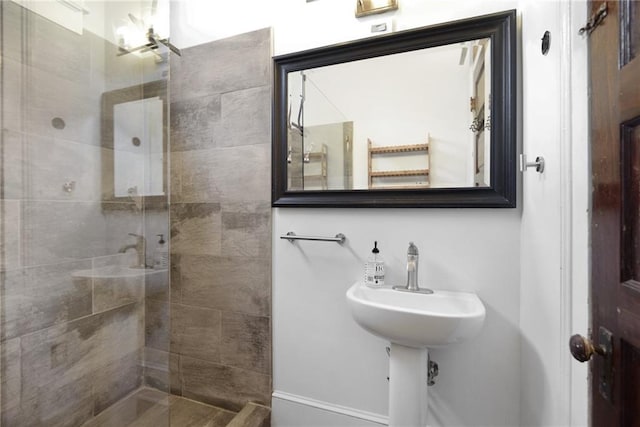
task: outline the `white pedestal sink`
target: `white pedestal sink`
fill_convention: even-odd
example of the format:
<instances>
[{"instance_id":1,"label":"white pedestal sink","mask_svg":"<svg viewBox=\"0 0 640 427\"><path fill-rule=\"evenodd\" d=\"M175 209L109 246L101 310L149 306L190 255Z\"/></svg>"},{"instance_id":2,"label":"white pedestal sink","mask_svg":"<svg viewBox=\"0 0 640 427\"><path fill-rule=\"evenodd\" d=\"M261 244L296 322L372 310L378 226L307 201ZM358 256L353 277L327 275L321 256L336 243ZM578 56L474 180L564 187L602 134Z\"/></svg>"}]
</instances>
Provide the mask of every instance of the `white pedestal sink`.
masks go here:
<instances>
[{"instance_id":1,"label":"white pedestal sink","mask_svg":"<svg viewBox=\"0 0 640 427\"><path fill-rule=\"evenodd\" d=\"M391 342L389 382L389 423L390 427L409 426L427 426L427 412L428 348L442 347L474 336L481 330L485 316L485 308L476 294L470 293L434 290L433 294L425 294L399 291L388 288L369 288L359 281L349 289L346 295L354 320L367 331Z\"/></svg>"}]
</instances>

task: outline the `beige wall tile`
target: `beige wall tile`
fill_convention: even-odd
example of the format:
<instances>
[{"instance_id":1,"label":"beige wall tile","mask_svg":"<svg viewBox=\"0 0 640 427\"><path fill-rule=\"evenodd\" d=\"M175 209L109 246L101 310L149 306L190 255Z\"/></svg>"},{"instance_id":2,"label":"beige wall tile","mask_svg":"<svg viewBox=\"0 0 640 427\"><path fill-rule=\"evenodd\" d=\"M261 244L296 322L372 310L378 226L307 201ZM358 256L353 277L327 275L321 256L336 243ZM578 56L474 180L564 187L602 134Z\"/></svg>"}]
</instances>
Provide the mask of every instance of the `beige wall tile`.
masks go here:
<instances>
[{"instance_id":1,"label":"beige wall tile","mask_svg":"<svg viewBox=\"0 0 640 427\"><path fill-rule=\"evenodd\" d=\"M26 189L29 198L40 200L54 200L71 201L76 200L97 201L101 200L101 155L102 151L101 147L50 137L29 136L28 158L24 160L29 185ZM72 181L76 184L72 192L68 192L63 188L64 184Z\"/></svg>"},{"instance_id":2,"label":"beige wall tile","mask_svg":"<svg viewBox=\"0 0 640 427\"><path fill-rule=\"evenodd\" d=\"M151 387L164 392L169 392L170 379L169 374L170 374L169 357L170 354L168 352L147 347L144 347L144 385Z\"/></svg>"},{"instance_id":3,"label":"beige wall tile","mask_svg":"<svg viewBox=\"0 0 640 427\"><path fill-rule=\"evenodd\" d=\"M93 90L90 85L80 84L53 76L48 72L35 69L30 66L27 98L22 101L26 113L25 120L25 132L31 135L58 139L96 146L100 146L100 94ZM55 118L64 120L64 128L54 127L52 122Z\"/></svg>"},{"instance_id":4,"label":"beige wall tile","mask_svg":"<svg viewBox=\"0 0 640 427\"><path fill-rule=\"evenodd\" d=\"M224 210L227 204L237 202L270 202L271 192L271 174L270 170L271 154L271 144L256 144L258 145L243 146L217 150L215 166L217 171L216 184L220 192Z\"/></svg>"},{"instance_id":5,"label":"beige wall tile","mask_svg":"<svg viewBox=\"0 0 640 427\"><path fill-rule=\"evenodd\" d=\"M22 237L25 265L31 266L36 265L58 263L86 259L115 252L116 250L108 251L105 243L106 239L105 219L103 215L100 202L62 201L28 201L23 203L23 233Z\"/></svg>"},{"instance_id":6,"label":"beige wall tile","mask_svg":"<svg viewBox=\"0 0 640 427\"><path fill-rule=\"evenodd\" d=\"M182 301L181 270L181 255L171 253L170 256L171 259L170 264L170 272L171 278L170 284L171 290L170 301L173 303L179 303Z\"/></svg>"},{"instance_id":7,"label":"beige wall tile","mask_svg":"<svg viewBox=\"0 0 640 427\"><path fill-rule=\"evenodd\" d=\"M144 314L144 306L140 303L136 303L116 308L100 314L96 316L100 323L100 327L97 338L97 348L95 359L96 366L105 366L125 355L138 353L139 357L139 363L142 364L142 350L144 346L144 327L145 323Z\"/></svg>"},{"instance_id":8,"label":"beige wall tile","mask_svg":"<svg viewBox=\"0 0 640 427\"><path fill-rule=\"evenodd\" d=\"M179 203L171 206L171 252L177 254L198 254L221 255L221 218L220 205L217 203Z\"/></svg>"},{"instance_id":9,"label":"beige wall tile","mask_svg":"<svg viewBox=\"0 0 640 427\"><path fill-rule=\"evenodd\" d=\"M236 368L182 356L181 371L184 384L183 396L234 411L238 411L249 401L265 404L270 401L271 389L271 376Z\"/></svg>"},{"instance_id":10,"label":"beige wall tile","mask_svg":"<svg viewBox=\"0 0 640 427\"><path fill-rule=\"evenodd\" d=\"M171 304L171 352L178 354L219 363L220 361L222 326L222 313L220 310L193 306L187 306L180 304Z\"/></svg>"},{"instance_id":11,"label":"beige wall tile","mask_svg":"<svg viewBox=\"0 0 640 427\"><path fill-rule=\"evenodd\" d=\"M93 408L92 381L90 377L84 377L75 381L55 386L49 389L43 388L42 392L34 396L22 396L20 406L3 410L0 422L4 426L72 427L81 425L93 416Z\"/></svg>"},{"instance_id":12,"label":"beige wall tile","mask_svg":"<svg viewBox=\"0 0 640 427\"><path fill-rule=\"evenodd\" d=\"M215 202L219 202L221 197L216 183L216 179L220 173L216 159L218 153L212 149L205 149L203 150L197 150L181 152L179 156L179 188L173 188L176 192L172 196L172 200L176 202L206 202L210 203Z\"/></svg>"},{"instance_id":13,"label":"beige wall tile","mask_svg":"<svg viewBox=\"0 0 640 427\"><path fill-rule=\"evenodd\" d=\"M261 317L225 311L222 317L222 335L221 358L222 364L259 372L263 374L271 374L271 330L269 317Z\"/></svg>"},{"instance_id":14,"label":"beige wall tile","mask_svg":"<svg viewBox=\"0 0 640 427\"><path fill-rule=\"evenodd\" d=\"M141 311L133 304L100 315L90 316L30 334L22 337L21 345L22 351L22 397L36 396L49 389L53 393L58 386L76 381L86 376L94 376L99 369L106 367L128 354L135 354L141 347Z\"/></svg>"},{"instance_id":15,"label":"beige wall tile","mask_svg":"<svg viewBox=\"0 0 640 427\"><path fill-rule=\"evenodd\" d=\"M150 299L146 299L145 304L145 346L159 350L169 351L170 339L170 307L169 302L165 301Z\"/></svg>"},{"instance_id":16,"label":"beige wall tile","mask_svg":"<svg viewBox=\"0 0 640 427\"><path fill-rule=\"evenodd\" d=\"M183 390L183 380L181 370L181 356L174 353L170 353L169 358L170 389L171 394L182 396Z\"/></svg>"},{"instance_id":17,"label":"beige wall tile","mask_svg":"<svg viewBox=\"0 0 640 427\"><path fill-rule=\"evenodd\" d=\"M182 152L174 151L169 154L169 160L170 164L169 169L169 198L172 203L178 203L182 197ZM172 147L174 143L170 137L169 146Z\"/></svg>"},{"instance_id":18,"label":"beige wall tile","mask_svg":"<svg viewBox=\"0 0 640 427\"><path fill-rule=\"evenodd\" d=\"M94 414L101 412L138 388L143 384L141 351L137 351L131 354L126 354L119 358L114 360L106 365L97 367L93 375Z\"/></svg>"},{"instance_id":19,"label":"beige wall tile","mask_svg":"<svg viewBox=\"0 0 640 427\"><path fill-rule=\"evenodd\" d=\"M271 29L263 29L192 47L182 51L182 57L178 60L180 64L174 68L172 63L172 87L174 100L190 99L208 95L223 93L245 88L269 85L271 81Z\"/></svg>"},{"instance_id":20,"label":"beige wall tile","mask_svg":"<svg viewBox=\"0 0 640 427\"><path fill-rule=\"evenodd\" d=\"M0 347L0 395L1 399L0 404L0 409L4 412L17 408L20 404L21 388L21 353L20 338L15 338L2 341Z\"/></svg>"},{"instance_id":21,"label":"beige wall tile","mask_svg":"<svg viewBox=\"0 0 640 427\"><path fill-rule=\"evenodd\" d=\"M130 276L126 277L97 277L93 278L93 312L96 313L100 312L124 305L142 301L144 297L144 284L145 280L144 276Z\"/></svg>"},{"instance_id":22,"label":"beige wall tile","mask_svg":"<svg viewBox=\"0 0 640 427\"><path fill-rule=\"evenodd\" d=\"M3 156L3 163L0 172L0 177L4 198L19 200L26 198L28 194L23 174L27 172L25 160L25 154L28 138L23 133L7 129L2 129Z\"/></svg>"},{"instance_id":23,"label":"beige wall tile","mask_svg":"<svg viewBox=\"0 0 640 427\"><path fill-rule=\"evenodd\" d=\"M145 277L144 283L145 291L145 297L158 300L167 301L169 300L171 291L170 286L170 270L159 270L157 271L148 271Z\"/></svg>"},{"instance_id":24,"label":"beige wall tile","mask_svg":"<svg viewBox=\"0 0 640 427\"><path fill-rule=\"evenodd\" d=\"M172 102L170 106L171 110L171 151L186 151L196 149L214 148L214 132L216 128L216 124L220 122L221 106L221 96L218 94Z\"/></svg>"},{"instance_id":25,"label":"beige wall tile","mask_svg":"<svg viewBox=\"0 0 640 427\"><path fill-rule=\"evenodd\" d=\"M22 264L21 257L22 242L21 237L21 202L16 200L4 200L0 205L0 222L3 232L0 236L0 271L20 268Z\"/></svg>"},{"instance_id":26,"label":"beige wall tile","mask_svg":"<svg viewBox=\"0 0 640 427\"><path fill-rule=\"evenodd\" d=\"M5 130L3 136L5 166L2 172L2 184L5 191L5 197L11 199L59 200L63 201L84 200L101 200L101 156L102 151L99 147L57 138L23 134ZM75 181L75 188L71 193L63 189L65 182Z\"/></svg>"},{"instance_id":27,"label":"beige wall tile","mask_svg":"<svg viewBox=\"0 0 640 427\"><path fill-rule=\"evenodd\" d=\"M268 316L270 312L270 293L271 289L270 258L193 256L182 256L181 274L182 303L190 305L213 308L229 311L234 311L261 316Z\"/></svg>"},{"instance_id":28,"label":"beige wall tile","mask_svg":"<svg viewBox=\"0 0 640 427\"><path fill-rule=\"evenodd\" d=\"M242 202L270 202L271 186L270 164L271 160L271 144L258 144L254 145L215 149L187 151L182 153L181 166L181 193L175 195L177 200L184 202L216 202L224 204Z\"/></svg>"},{"instance_id":29,"label":"beige wall tile","mask_svg":"<svg viewBox=\"0 0 640 427\"><path fill-rule=\"evenodd\" d=\"M271 144L271 86L267 85L224 93L221 98L221 109L220 130L214 134L214 144L218 147Z\"/></svg>"},{"instance_id":30,"label":"beige wall tile","mask_svg":"<svg viewBox=\"0 0 640 427\"><path fill-rule=\"evenodd\" d=\"M265 257L266 258L271 256L271 210L260 213L230 212L223 211L222 216L222 253L227 255L240 256Z\"/></svg>"},{"instance_id":31,"label":"beige wall tile","mask_svg":"<svg viewBox=\"0 0 640 427\"><path fill-rule=\"evenodd\" d=\"M71 320L91 314L91 305L92 295L90 282L74 282L71 276L74 271L85 269L91 264L87 261L50 265L9 271L2 273L1 293L2 305L2 339L7 339L43 329L59 323Z\"/></svg>"},{"instance_id":32,"label":"beige wall tile","mask_svg":"<svg viewBox=\"0 0 640 427\"><path fill-rule=\"evenodd\" d=\"M171 391L192 398L238 410L249 400L269 402L271 389L270 297L271 287L271 210L270 201L271 161L270 121L271 89L271 32L266 29L186 49L180 61L172 63L171 91L173 100L171 177L172 275L172 352L181 352L176 357L180 369L177 374L172 371ZM207 204L216 204L216 211L204 208ZM209 426L226 425L212 420Z\"/></svg>"},{"instance_id":33,"label":"beige wall tile","mask_svg":"<svg viewBox=\"0 0 640 427\"><path fill-rule=\"evenodd\" d=\"M133 204L123 203L103 203L101 209L105 225L105 234L102 238L105 253L109 255L119 253L120 249L129 244L134 244L136 241L135 237L129 235L129 233L141 234L145 234L144 230L147 223L148 216L146 211L136 210ZM154 248L154 239L147 234L147 265L152 261L149 251ZM129 249L126 253L131 261L128 265L132 265L136 259L136 255L134 249Z\"/></svg>"},{"instance_id":34,"label":"beige wall tile","mask_svg":"<svg viewBox=\"0 0 640 427\"><path fill-rule=\"evenodd\" d=\"M3 2L3 24L0 31L2 31L3 47L3 60L6 59L20 60L22 57L22 41L23 27L26 23L22 20L23 8L15 3L9 2Z\"/></svg>"},{"instance_id":35,"label":"beige wall tile","mask_svg":"<svg viewBox=\"0 0 640 427\"><path fill-rule=\"evenodd\" d=\"M140 364L140 351L142 343L142 311L137 305L133 304L98 315L86 317L21 337L22 388L20 409L6 415L7 425L79 425L93 414L94 403L114 400L131 389L131 381L138 380L130 371Z\"/></svg>"},{"instance_id":36,"label":"beige wall tile","mask_svg":"<svg viewBox=\"0 0 640 427\"><path fill-rule=\"evenodd\" d=\"M26 131L23 111L26 107L23 91L26 80L23 71L23 67L19 59L15 60L5 55L3 55L3 80L12 82L12 84L3 86L3 96L1 100L3 111L3 130L9 130L13 132L22 132ZM20 42L14 43L10 42L5 38L3 41L3 53L8 53L7 45L15 44L20 44ZM12 26L5 17L1 31L6 27Z\"/></svg>"},{"instance_id":37,"label":"beige wall tile","mask_svg":"<svg viewBox=\"0 0 640 427\"><path fill-rule=\"evenodd\" d=\"M27 53L27 60L30 65L56 76L89 86L90 81L88 71L90 67L90 46L89 39L67 29L37 14L30 12L24 15L27 32L26 36L29 46Z\"/></svg>"}]
</instances>

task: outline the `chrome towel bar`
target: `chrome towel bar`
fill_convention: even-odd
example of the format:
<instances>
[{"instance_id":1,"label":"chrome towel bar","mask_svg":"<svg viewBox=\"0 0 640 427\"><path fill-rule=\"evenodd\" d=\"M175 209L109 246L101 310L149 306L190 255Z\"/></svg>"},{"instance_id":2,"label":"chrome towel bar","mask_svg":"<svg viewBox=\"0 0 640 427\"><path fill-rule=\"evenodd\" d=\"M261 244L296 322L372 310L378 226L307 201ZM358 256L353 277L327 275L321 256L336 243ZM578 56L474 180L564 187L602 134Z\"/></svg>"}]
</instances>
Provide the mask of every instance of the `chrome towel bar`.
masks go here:
<instances>
[{"instance_id":1,"label":"chrome towel bar","mask_svg":"<svg viewBox=\"0 0 640 427\"><path fill-rule=\"evenodd\" d=\"M336 234L335 237L306 236L302 235L297 235L291 231L285 235L280 237L281 239L285 239L292 243L296 240L322 241L332 242L336 242L340 244L344 243L346 239L345 235L341 233Z\"/></svg>"}]
</instances>

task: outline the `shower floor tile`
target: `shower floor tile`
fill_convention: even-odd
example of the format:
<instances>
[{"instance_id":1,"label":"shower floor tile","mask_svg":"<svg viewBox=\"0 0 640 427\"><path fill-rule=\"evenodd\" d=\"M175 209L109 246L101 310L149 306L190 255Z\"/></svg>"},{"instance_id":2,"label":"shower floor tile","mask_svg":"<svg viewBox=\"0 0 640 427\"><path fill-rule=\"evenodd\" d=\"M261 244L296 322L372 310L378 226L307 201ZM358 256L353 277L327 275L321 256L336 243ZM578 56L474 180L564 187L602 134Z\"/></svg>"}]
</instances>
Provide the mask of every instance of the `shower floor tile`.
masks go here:
<instances>
[{"instance_id":1,"label":"shower floor tile","mask_svg":"<svg viewBox=\"0 0 640 427\"><path fill-rule=\"evenodd\" d=\"M236 414L232 412L176 396L170 395L150 388L142 388L123 399L84 424L83 427L210 427L224 427L233 419Z\"/></svg>"}]
</instances>

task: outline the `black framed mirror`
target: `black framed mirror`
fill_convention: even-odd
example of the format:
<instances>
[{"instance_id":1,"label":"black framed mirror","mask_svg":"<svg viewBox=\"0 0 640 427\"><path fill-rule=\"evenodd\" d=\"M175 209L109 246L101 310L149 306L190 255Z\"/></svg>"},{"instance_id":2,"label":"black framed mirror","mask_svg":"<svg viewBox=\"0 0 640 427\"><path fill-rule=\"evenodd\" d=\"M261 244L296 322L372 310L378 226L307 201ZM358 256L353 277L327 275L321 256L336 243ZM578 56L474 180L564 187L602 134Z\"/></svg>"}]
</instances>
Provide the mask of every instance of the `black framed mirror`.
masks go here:
<instances>
[{"instance_id":1,"label":"black framed mirror","mask_svg":"<svg viewBox=\"0 0 640 427\"><path fill-rule=\"evenodd\" d=\"M410 30L274 57L274 96L272 138L272 206L277 207L478 207L511 208L516 206L517 165L516 11L503 12Z\"/></svg>"}]
</instances>

